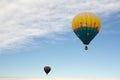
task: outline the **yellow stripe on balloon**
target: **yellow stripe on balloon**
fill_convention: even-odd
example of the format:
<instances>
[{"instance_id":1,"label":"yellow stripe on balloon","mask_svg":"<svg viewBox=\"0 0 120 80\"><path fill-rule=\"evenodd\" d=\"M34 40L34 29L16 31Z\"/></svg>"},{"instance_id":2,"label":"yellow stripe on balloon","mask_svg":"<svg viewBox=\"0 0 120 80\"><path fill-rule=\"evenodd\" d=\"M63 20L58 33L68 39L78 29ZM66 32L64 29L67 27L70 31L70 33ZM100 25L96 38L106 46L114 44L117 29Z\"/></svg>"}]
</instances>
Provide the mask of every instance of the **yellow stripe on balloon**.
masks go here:
<instances>
[{"instance_id":1,"label":"yellow stripe on balloon","mask_svg":"<svg viewBox=\"0 0 120 80\"><path fill-rule=\"evenodd\" d=\"M87 27L91 27L92 25L92 17L89 15L88 14L86 18L87 20L86 21Z\"/></svg>"},{"instance_id":2,"label":"yellow stripe on balloon","mask_svg":"<svg viewBox=\"0 0 120 80\"><path fill-rule=\"evenodd\" d=\"M99 32L100 29L100 25L101 27L100 22L100 21L98 17L97 16L95 20L96 22L96 26Z\"/></svg>"},{"instance_id":3,"label":"yellow stripe on balloon","mask_svg":"<svg viewBox=\"0 0 120 80\"><path fill-rule=\"evenodd\" d=\"M79 16L76 18L78 27L79 29L82 25L82 18L83 17Z\"/></svg>"},{"instance_id":4,"label":"yellow stripe on balloon","mask_svg":"<svg viewBox=\"0 0 120 80\"><path fill-rule=\"evenodd\" d=\"M76 17L73 22L73 29L76 30L79 28L78 21Z\"/></svg>"},{"instance_id":5,"label":"yellow stripe on balloon","mask_svg":"<svg viewBox=\"0 0 120 80\"><path fill-rule=\"evenodd\" d=\"M83 22L82 26L85 27L86 27L86 21L87 23L86 19L87 21L86 17L83 17L83 21L81 22Z\"/></svg>"},{"instance_id":6,"label":"yellow stripe on balloon","mask_svg":"<svg viewBox=\"0 0 120 80\"><path fill-rule=\"evenodd\" d=\"M76 16L74 18L72 22L72 26L73 30L77 30L79 28L84 27L88 27L97 28L99 32L101 25L100 20L95 14L87 12L83 12L81 13L80 13Z\"/></svg>"},{"instance_id":7,"label":"yellow stripe on balloon","mask_svg":"<svg viewBox=\"0 0 120 80\"><path fill-rule=\"evenodd\" d=\"M95 28L95 23L96 25L95 19L95 15L92 15L92 28Z\"/></svg>"}]
</instances>

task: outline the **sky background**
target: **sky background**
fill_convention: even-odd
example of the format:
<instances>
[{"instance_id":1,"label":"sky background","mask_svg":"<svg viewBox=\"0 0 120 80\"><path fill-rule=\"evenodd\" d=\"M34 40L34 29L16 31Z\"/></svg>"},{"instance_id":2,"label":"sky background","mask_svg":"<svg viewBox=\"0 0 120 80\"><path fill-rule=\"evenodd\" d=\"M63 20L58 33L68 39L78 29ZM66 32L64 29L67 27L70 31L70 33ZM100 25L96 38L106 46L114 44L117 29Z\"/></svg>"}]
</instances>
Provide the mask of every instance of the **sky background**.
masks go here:
<instances>
[{"instance_id":1,"label":"sky background","mask_svg":"<svg viewBox=\"0 0 120 80\"><path fill-rule=\"evenodd\" d=\"M0 0L0 77L38 77L45 76L43 69L44 66L49 65L52 69L49 76L68 77L120 77L120 30L120 4L120 0L68 0L13 0ZM81 12L90 12L94 13L100 17L102 25L100 33L96 36L94 40L90 43L88 52L84 50L84 46L74 33L71 27L71 23L74 16Z\"/></svg>"}]
</instances>

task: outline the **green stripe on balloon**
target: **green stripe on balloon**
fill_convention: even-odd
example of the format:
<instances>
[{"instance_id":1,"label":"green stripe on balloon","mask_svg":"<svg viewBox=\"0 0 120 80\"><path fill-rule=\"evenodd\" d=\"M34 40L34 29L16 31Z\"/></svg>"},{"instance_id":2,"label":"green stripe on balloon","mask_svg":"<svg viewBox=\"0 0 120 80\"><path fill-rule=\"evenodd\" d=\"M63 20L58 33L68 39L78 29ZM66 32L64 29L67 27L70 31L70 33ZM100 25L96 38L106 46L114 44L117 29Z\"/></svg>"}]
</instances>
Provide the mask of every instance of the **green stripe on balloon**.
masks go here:
<instances>
[{"instance_id":1,"label":"green stripe on balloon","mask_svg":"<svg viewBox=\"0 0 120 80\"><path fill-rule=\"evenodd\" d=\"M96 28L86 27L81 27L77 30L74 30L75 33L78 37L83 43L84 44L88 45L91 41L97 34L98 33Z\"/></svg>"}]
</instances>

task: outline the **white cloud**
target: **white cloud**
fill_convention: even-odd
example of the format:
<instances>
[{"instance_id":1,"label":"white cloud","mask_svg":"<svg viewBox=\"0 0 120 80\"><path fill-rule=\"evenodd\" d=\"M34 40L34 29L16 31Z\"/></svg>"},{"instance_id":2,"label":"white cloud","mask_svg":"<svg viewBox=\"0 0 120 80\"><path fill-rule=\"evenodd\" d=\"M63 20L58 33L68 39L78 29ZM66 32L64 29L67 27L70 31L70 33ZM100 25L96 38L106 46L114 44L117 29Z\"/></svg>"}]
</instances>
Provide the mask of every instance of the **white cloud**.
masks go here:
<instances>
[{"instance_id":1,"label":"white cloud","mask_svg":"<svg viewBox=\"0 0 120 80\"><path fill-rule=\"evenodd\" d=\"M71 21L74 16L81 11L91 11L95 13L102 14L102 15L104 14L108 15L119 11L120 9L119 4L120 6L120 1L118 0L91 0L93 1L87 0L47 0L0 0L0 48L9 48L12 46L14 46L24 44L27 42L29 42L29 40L35 37L48 37L48 33L50 37L50 35L54 35L57 33L61 33L68 32L71 28Z\"/></svg>"}]
</instances>

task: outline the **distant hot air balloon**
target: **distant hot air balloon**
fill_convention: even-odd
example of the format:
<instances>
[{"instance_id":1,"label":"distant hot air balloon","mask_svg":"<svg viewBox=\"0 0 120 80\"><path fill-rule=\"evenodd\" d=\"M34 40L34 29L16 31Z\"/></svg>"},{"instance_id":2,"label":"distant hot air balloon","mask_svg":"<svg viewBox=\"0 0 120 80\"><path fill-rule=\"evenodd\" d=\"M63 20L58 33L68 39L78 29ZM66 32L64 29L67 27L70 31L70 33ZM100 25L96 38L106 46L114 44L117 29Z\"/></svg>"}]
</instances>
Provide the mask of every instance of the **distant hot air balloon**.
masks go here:
<instances>
[{"instance_id":1,"label":"distant hot air balloon","mask_svg":"<svg viewBox=\"0 0 120 80\"><path fill-rule=\"evenodd\" d=\"M87 46L95 36L99 33L101 25L99 17L92 13L88 12L83 12L81 13L80 13L73 18L72 24L72 28L74 32L77 36L83 43L83 44L87 45L85 47L85 50L88 50L88 47Z\"/></svg>"},{"instance_id":2,"label":"distant hot air balloon","mask_svg":"<svg viewBox=\"0 0 120 80\"><path fill-rule=\"evenodd\" d=\"M44 69L45 73L47 74L51 71L51 67L47 66L45 66Z\"/></svg>"}]
</instances>

